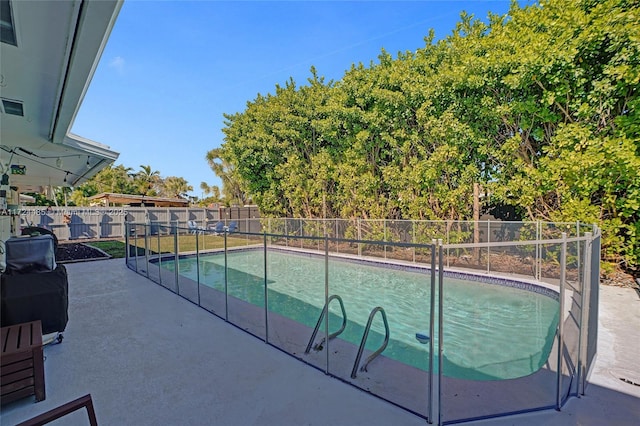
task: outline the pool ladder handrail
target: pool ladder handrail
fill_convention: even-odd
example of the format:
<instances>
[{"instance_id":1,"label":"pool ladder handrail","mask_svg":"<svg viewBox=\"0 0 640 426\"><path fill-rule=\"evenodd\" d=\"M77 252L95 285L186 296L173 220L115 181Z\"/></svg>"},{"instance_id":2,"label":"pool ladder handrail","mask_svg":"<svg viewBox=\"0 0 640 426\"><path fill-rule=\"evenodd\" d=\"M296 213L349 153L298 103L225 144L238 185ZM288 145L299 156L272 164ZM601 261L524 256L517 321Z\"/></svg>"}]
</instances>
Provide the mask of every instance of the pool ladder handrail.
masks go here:
<instances>
[{"instance_id":1,"label":"pool ladder handrail","mask_svg":"<svg viewBox=\"0 0 640 426\"><path fill-rule=\"evenodd\" d=\"M385 329L385 337L383 343L380 348L370 355L360 369L360 371L367 371L367 365L385 350L388 344L390 334L389 331L389 327L385 311L382 307L378 306L371 311L363 336L351 374L351 378L355 379L357 375L357 371L359 363L360 362L372 323L374 317L377 312L381 313Z\"/></svg>"},{"instance_id":2,"label":"pool ladder handrail","mask_svg":"<svg viewBox=\"0 0 640 426\"><path fill-rule=\"evenodd\" d=\"M323 319L327 312L329 303L336 298L338 300L342 314L342 319L343 319L341 327L338 331L329 334L328 339L325 337L313 348L317 350L322 350L322 345L326 340L330 340L336 337L344 331L346 327L347 321L347 317L346 312L342 298L338 295L333 295L328 298L327 302L324 306L307 346L305 350L305 354L309 353L316 337Z\"/></svg>"}]
</instances>

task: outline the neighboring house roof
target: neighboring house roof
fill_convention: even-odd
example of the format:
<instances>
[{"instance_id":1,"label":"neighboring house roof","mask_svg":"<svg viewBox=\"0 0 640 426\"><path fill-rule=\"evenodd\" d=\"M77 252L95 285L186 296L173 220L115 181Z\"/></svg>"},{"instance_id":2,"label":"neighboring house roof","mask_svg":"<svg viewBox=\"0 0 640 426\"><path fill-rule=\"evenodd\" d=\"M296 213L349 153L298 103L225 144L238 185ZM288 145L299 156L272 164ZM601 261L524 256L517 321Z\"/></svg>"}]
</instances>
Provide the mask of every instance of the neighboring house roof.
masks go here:
<instances>
[{"instance_id":1,"label":"neighboring house roof","mask_svg":"<svg viewBox=\"0 0 640 426\"><path fill-rule=\"evenodd\" d=\"M19 200L20 204L28 203L32 203L36 202L35 197L25 194L19 194Z\"/></svg>"},{"instance_id":2,"label":"neighboring house roof","mask_svg":"<svg viewBox=\"0 0 640 426\"><path fill-rule=\"evenodd\" d=\"M0 96L0 173L9 175L10 185L18 187L20 192L42 192L45 186L75 186L82 183L116 160L119 154L107 146L70 133L72 126L123 2L119 0L88 1L80 0L32 2L0 0L3 30L0 45Z\"/></svg>"},{"instance_id":3,"label":"neighboring house roof","mask_svg":"<svg viewBox=\"0 0 640 426\"><path fill-rule=\"evenodd\" d=\"M126 194L110 193L101 193L87 198L91 201L96 201L105 204L122 204L127 205L136 204L153 205L157 207L185 207L189 205L189 201L187 199L162 197L146 196Z\"/></svg>"}]
</instances>

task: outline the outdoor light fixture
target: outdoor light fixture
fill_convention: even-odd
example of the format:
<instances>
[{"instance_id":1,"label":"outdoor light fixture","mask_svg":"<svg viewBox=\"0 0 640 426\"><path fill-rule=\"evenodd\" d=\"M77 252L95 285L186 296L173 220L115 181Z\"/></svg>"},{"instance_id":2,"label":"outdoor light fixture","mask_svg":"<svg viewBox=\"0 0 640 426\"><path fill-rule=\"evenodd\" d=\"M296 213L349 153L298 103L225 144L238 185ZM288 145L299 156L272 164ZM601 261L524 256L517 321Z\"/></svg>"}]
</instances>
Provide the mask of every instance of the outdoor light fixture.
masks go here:
<instances>
[{"instance_id":1,"label":"outdoor light fixture","mask_svg":"<svg viewBox=\"0 0 640 426\"><path fill-rule=\"evenodd\" d=\"M70 172L66 171L65 177L63 181L65 183L67 183L67 177L69 173Z\"/></svg>"},{"instance_id":2,"label":"outdoor light fixture","mask_svg":"<svg viewBox=\"0 0 640 426\"><path fill-rule=\"evenodd\" d=\"M62 158L58 157L56 160L56 165L59 169L60 167L61 169L63 162Z\"/></svg>"},{"instance_id":3,"label":"outdoor light fixture","mask_svg":"<svg viewBox=\"0 0 640 426\"><path fill-rule=\"evenodd\" d=\"M90 156L87 156L86 167L88 169L90 169L91 165L90 167L90 161L89 163Z\"/></svg>"}]
</instances>

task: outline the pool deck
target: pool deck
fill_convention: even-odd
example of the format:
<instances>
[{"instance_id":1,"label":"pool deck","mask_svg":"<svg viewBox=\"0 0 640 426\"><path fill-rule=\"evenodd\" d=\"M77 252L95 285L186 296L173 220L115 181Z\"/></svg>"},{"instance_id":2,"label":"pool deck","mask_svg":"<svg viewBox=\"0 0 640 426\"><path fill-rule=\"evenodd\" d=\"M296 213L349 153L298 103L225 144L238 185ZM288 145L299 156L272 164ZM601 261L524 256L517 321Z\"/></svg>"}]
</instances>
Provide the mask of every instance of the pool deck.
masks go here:
<instances>
[{"instance_id":1,"label":"pool deck","mask_svg":"<svg viewBox=\"0 0 640 426\"><path fill-rule=\"evenodd\" d=\"M99 425L106 425L399 425L424 425L425 420L314 369L231 325L128 269L122 259L68 264L70 298L69 319L63 343L45 346L46 400L38 403L29 398L3 406L0 412L0 425L12 425L86 394L91 393ZM640 387L620 379L640 384L640 298L634 289L601 286L598 355L585 396L570 399L560 412L554 410L467 423L481 425L636 425L640 416ZM88 421L84 411L65 416L64 425L87 425Z\"/></svg>"}]
</instances>

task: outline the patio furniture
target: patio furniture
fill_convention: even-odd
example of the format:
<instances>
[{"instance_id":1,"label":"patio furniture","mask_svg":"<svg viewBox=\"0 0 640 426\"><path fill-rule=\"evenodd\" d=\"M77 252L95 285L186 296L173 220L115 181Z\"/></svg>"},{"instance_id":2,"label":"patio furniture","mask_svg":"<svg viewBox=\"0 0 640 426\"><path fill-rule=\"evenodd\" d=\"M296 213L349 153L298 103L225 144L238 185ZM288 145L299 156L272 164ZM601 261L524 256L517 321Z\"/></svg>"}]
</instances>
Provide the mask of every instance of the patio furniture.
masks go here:
<instances>
[{"instance_id":1,"label":"patio furniture","mask_svg":"<svg viewBox=\"0 0 640 426\"><path fill-rule=\"evenodd\" d=\"M237 232L238 228L237 223L236 221L231 221L226 229L227 232L230 233Z\"/></svg>"},{"instance_id":2,"label":"patio furniture","mask_svg":"<svg viewBox=\"0 0 640 426\"><path fill-rule=\"evenodd\" d=\"M198 226L197 222L194 220L190 220L186 223L189 229L189 233L194 235L198 234L202 234L205 230L204 228Z\"/></svg>"},{"instance_id":3,"label":"patio furniture","mask_svg":"<svg viewBox=\"0 0 640 426\"><path fill-rule=\"evenodd\" d=\"M48 411L30 419L20 423L16 426L39 426L44 425L82 408L86 408L89 419L90 426L97 426L97 420L90 393L84 396Z\"/></svg>"},{"instance_id":4,"label":"patio furniture","mask_svg":"<svg viewBox=\"0 0 640 426\"><path fill-rule=\"evenodd\" d=\"M5 404L35 394L36 403L46 398L44 374L41 321L37 321L19 324L1 328L1 337L2 351L0 355L0 373L1 403Z\"/></svg>"},{"instance_id":5,"label":"patio furniture","mask_svg":"<svg viewBox=\"0 0 640 426\"><path fill-rule=\"evenodd\" d=\"M210 229L213 233L213 235L219 235L223 233L224 233L224 226L225 228L224 222L217 222L215 226L214 227L210 227Z\"/></svg>"}]
</instances>

